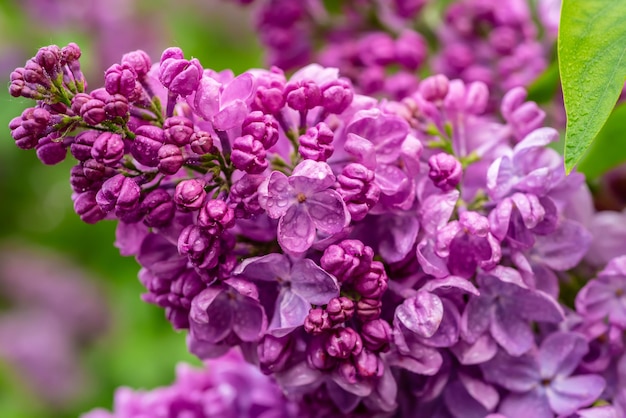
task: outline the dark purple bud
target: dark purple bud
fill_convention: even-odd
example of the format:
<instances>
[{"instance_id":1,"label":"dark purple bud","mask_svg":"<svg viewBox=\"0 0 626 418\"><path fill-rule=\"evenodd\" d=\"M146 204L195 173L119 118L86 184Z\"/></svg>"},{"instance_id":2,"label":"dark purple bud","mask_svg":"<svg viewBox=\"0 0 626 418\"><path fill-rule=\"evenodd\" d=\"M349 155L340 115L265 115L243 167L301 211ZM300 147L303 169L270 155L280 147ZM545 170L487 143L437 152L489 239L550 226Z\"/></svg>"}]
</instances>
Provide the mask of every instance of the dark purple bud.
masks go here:
<instances>
[{"instance_id":1,"label":"dark purple bud","mask_svg":"<svg viewBox=\"0 0 626 418\"><path fill-rule=\"evenodd\" d=\"M328 302L326 310L328 314L331 321L335 324L339 324L351 319L353 315L355 310L355 306L354 302L346 297L339 297L333 298Z\"/></svg>"},{"instance_id":2,"label":"dark purple bud","mask_svg":"<svg viewBox=\"0 0 626 418\"><path fill-rule=\"evenodd\" d=\"M170 92L183 96L187 96L197 89L201 77L203 73L203 69L200 63L197 59L187 60L182 57L182 51L178 48L168 48L162 54L158 77L161 82Z\"/></svg>"},{"instance_id":3,"label":"dark purple bud","mask_svg":"<svg viewBox=\"0 0 626 418\"><path fill-rule=\"evenodd\" d=\"M258 200L258 188L265 176L259 175L254 175L244 174L241 178L234 183L231 189L229 198L231 203L235 205L235 218L249 218L254 215L257 215L263 212Z\"/></svg>"},{"instance_id":4,"label":"dark purple bud","mask_svg":"<svg viewBox=\"0 0 626 418\"><path fill-rule=\"evenodd\" d=\"M40 48L35 57L35 61L49 74L53 79L60 70L61 64L61 49L56 45L51 45L44 47Z\"/></svg>"},{"instance_id":5,"label":"dark purple bud","mask_svg":"<svg viewBox=\"0 0 626 418\"><path fill-rule=\"evenodd\" d=\"M77 44L73 42L62 48L61 53L61 61L62 65L66 64L70 64L74 62L79 60L82 54L80 48Z\"/></svg>"},{"instance_id":6,"label":"dark purple bud","mask_svg":"<svg viewBox=\"0 0 626 418\"><path fill-rule=\"evenodd\" d=\"M233 144L233 148L231 156L231 161L236 168L251 174L260 174L267 168L268 164L266 157L266 151L262 143L250 135L246 135L241 137L236 138Z\"/></svg>"},{"instance_id":7,"label":"dark purple bud","mask_svg":"<svg viewBox=\"0 0 626 418\"><path fill-rule=\"evenodd\" d=\"M364 378L378 377L382 376L384 371L383 367L384 367L378 356L366 349L365 349L355 357L354 362L358 375Z\"/></svg>"},{"instance_id":8,"label":"dark purple bud","mask_svg":"<svg viewBox=\"0 0 626 418\"><path fill-rule=\"evenodd\" d=\"M15 141L17 146L23 149L31 149L38 145L39 140L46 130L51 122L51 115L49 111L43 108L28 108L23 111L21 116L12 119L9 124L12 136Z\"/></svg>"},{"instance_id":9,"label":"dark purple bud","mask_svg":"<svg viewBox=\"0 0 626 418\"><path fill-rule=\"evenodd\" d=\"M325 251L321 259L321 265L323 269L332 274L341 282L349 282L359 276L361 276L368 272L373 261L374 253L372 248L364 245L360 240L345 240L340 243L329 246Z\"/></svg>"},{"instance_id":10,"label":"dark purple bud","mask_svg":"<svg viewBox=\"0 0 626 418\"><path fill-rule=\"evenodd\" d=\"M86 178L92 181L97 181L101 180L106 176L107 172L107 167L102 163L98 162L93 158L87 160L83 162L83 170Z\"/></svg>"},{"instance_id":11,"label":"dark purple bud","mask_svg":"<svg viewBox=\"0 0 626 418\"><path fill-rule=\"evenodd\" d=\"M189 118L182 116L174 116L166 119L164 123L163 128L165 134L166 142L182 147L190 143L192 135L194 134L194 124Z\"/></svg>"},{"instance_id":12,"label":"dark purple bud","mask_svg":"<svg viewBox=\"0 0 626 418\"><path fill-rule=\"evenodd\" d=\"M207 193L204 189L205 183L203 180L197 179L182 180L176 187L174 195L174 201L179 209L183 211L192 211L199 210L203 204Z\"/></svg>"},{"instance_id":13,"label":"dark purple bud","mask_svg":"<svg viewBox=\"0 0 626 418\"><path fill-rule=\"evenodd\" d=\"M425 100L432 102L436 102L441 101L445 98L448 93L449 85L449 81L447 77L443 75L436 75L423 79L420 84L418 91Z\"/></svg>"},{"instance_id":14,"label":"dark purple bud","mask_svg":"<svg viewBox=\"0 0 626 418\"><path fill-rule=\"evenodd\" d=\"M81 161L85 161L92 158L91 154L91 150L97 138L100 136L101 132L93 130L86 130L81 132L75 137L73 142L70 146L70 152L77 160Z\"/></svg>"},{"instance_id":15,"label":"dark purple bud","mask_svg":"<svg viewBox=\"0 0 626 418\"><path fill-rule=\"evenodd\" d=\"M259 360L259 365L262 372L269 375L284 370L287 363L293 352L294 340L291 333L281 338L270 335L272 334L266 334L259 342L257 346L257 352Z\"/></svg>"},{"instance_id":16,"label":"dark purple bud","mask_svg":"<svg viewBox=\"0 0 626 418\"><path fill-rule=\"evenodd\" d=\"M430 168L429 177L437 187L446 192L455 188L461 180L463 173L462 165L453 155L445 153L439 153L429 158L428 163Z\"/></svg>"},{"instance_id":17,"label":"dark purple bud","mask_svg":"<svg viewBox=\"0 0 626 418\"><path fill-rule=\"evenodd\" d=\"M94 126L99 124L107 119L105 108L105 103L104 101L92 98L83 104L80 109L80 115L87 124Z\"/></svg>"},{"instance_id":18,"label":"dark purple bud","mask_svg":"<svg viewBox=\"0 0 626 418\"><path fill-rule=\"evenodd\" d=\"M51 82L48 76L43 68L37 63L32 59L26 62L24 69L23 76L24 81L28 83L42 86L46 88L51 87Z\"/></svg>"},{"instance_id":19,"label":"dark purple bud","mask_svg":"<svg viewBox=\"0 0 626 418\"><path fill-rule=\"evenodd\" d=\"M58 132L53 132L53 133L40 139L35 148L37 156L42 163L48 165L54 165L63 161L67 154L67 149L63 142L63 141Z\"/></svg>"},{"instance_id":20,"label":"dark purple bud","mask_svg":"<svg viewBox=\"0 0 626 418\"><path fill-rule=\"evenodd\" d=\"M257 94L255 100L256 105L263 113L268 114L276 114L284 107L285 103L285 97L283 93L283 88L273 87L258 87Z\"/></svg>"},{"instance_id":21,"label":"dark purple bud","mask_svg":"<svg viewBox=\"0 0 626 418\"><path fill-rule=\"evenodd\" d=\"M108 93L112 95L119 94L131 100L137 99L137 97L133 97L135 94L135 85L137 81L137 74L132 66L125 64L114 64L105 71L105 88Z\"/></svg>"},{"instance_id":22,"label":"dark purple bud","mask_svg":"<svg viewBox=\"0 0 626 418\"><path fill-rule=\"evenodd\" d=\"M200 155L211 153L213 146L213 139L211 135L207 132L203 131L197 131L192 134L190 138L190 146L192 151L197 154Z\"/></svg>"},{"instance_id":23,"label":"dark purple bud","mask_svg":"<svg viewBox=\"0 0 626 418\"><path fill-rule=\"evenodd\" d=\"M165 144L160 147L158 153L158 157L159 161L158 166L159 171L167 175L172 175L178 172L182 166L184 162L184 158L181 149L177 145L171 144Z\"/></svg>"},{"instance_id":24,"label":"dark purple bud","mask_svg":"<svg viewBox=\"0 0 626 418\"><path fill-rule=\"evenodd\" d=\"M118 117L126 119L128 116L129 110L129 106L128 99L124 96L120 94L116 94L111 96L106 100L105 105L105 112L108 118L113 118Z\"/></svg>"},{"instance_id":25,"label":"dark purple bud","mask_svg":"<svg viewBox=\"0 0 626 418\"><path fill-rule=\"evenodd\" d=\"M332 143L335 135L325 122L320 122L314 127L310 127L305 134L299 137L299 153L306 159L324 162L331 156L334 150Z\"/></svg>"},{"instance_id":26,"label":"dark purple bud","mask_svg":"<svg viewBox=\"0 0 626 418\"><path fill-rule=\"evenodd\" d=\"M304 330L308 333L315 335L318 335L327 330L331 328L331 323L327 312L320 308L311 308L309 313L305 319L304 324Z\"/></svg>"},{"instance_id":27,"label":"dark purple bud","mask_svg":"<svg viewBox=\"0 0 626 418\"><path fill-rule=\"evenodd\" d=\"M96 139L91 149L91 157L97 161L102 163L108 166L112 166L119 162L123 158L125 146L124 142L121 136L117 134L109 132L103 132Z\"/></svg>"},{"instance_id":28,"label":"dark purple bud","mask_svg":"<svg viewBox=\"0 0 626 418\"><path fill-rule=\"evenodd\" d=\"M175 205L169 193L161 188L157 188L146 195L141 205L141 209L145 213L144 222L148 227L162 227L168 225L171 221L175 212Z\"/></svg>"},{"instance_id":29,"label":"dark purple bud","mask_svg":"<svg viewBox=\"0 0 626 418\"><path fill-rule=\"evenodd\" d=\"M207 200L205 205L200 210L197 221L198 225L204 229L208 233L212 235L220 234L224 230L234 226L234 210L228 206L225 201L218 199Z\"/></svg>"},{"instance_id":30,"label":"dark purple bud","mask_svg":"<svg viewBox=\"0 0 626 418\"><path fill-rule=\"evenodd\" d=\"M343 199L354 220L362 220L369 212L372 207L378 202L380 195L380 189L373 181L375 176L374 171L370 170L361 164L355 163L351 163L344 167L343 171L337 178L339 186L337 190Z\"/></svg>"},{"instance_id":31,"label":"dark purple bud","mask_svg":"<svg viewBox=\"0 0 626 418\"><path fill-rule=\"evenodd\" d=\"M104 212L109 212L115 209L116 211L127 212L131 211L138 207L140 196L141 198L141 190L133 178L123 176L121 173L110 178L104 182L101 189L96 196L96 200Z\"/></svg>"},{"instance_id":32,"label":"dark purple bud","mask_svg":"<svg viewBox=\"0 0 626 418\"><path fill-rule=\"evenodd\" d=\"M196 225L190 225L182 230L178 240L178 250L180 255L186 255L194 266L204 269L209 269L213 268L217 265L219 256L219 240L215 239L203 232L201 228Z\"/></svg>"},{"instance_id":33,"label":"dark purple bud","mask_svg":"<svg viewBox=\"0 0 626 418\"><path fill-rule=\"evenodd\" d=\"M352 355L358 355L362 350L362 341L360 336L354 329L347 327L341 328L332 329L330 334L325 344L325 348L328 354L333 357L346 359Z\"/></svg>"},{"instance_id":34,"label":"dark purple bud","mask_svg":"<svg viewBox=\"0 0 626 418\"><path fill-rule=\"evenodd\" d=\"M334 80L322 86L322 105L328 113L335 114L341 114L352 102L354 95L353 89L351 83L347 80L342 78L340 79Z\"/></svg>"},{"instance_id":35,"label":"dark purple bud","mask_svg":"<svg viewBox=\"0 0 626 418\"><path fill-rule=\"evenodd\" d=\"M76 195L74 202L74 209L82 221L91 224L96 223L104 218L106 214L96 202L96 192L91 191L90 191Z\"/></svg>"},{"instance_id":36,"label":"dark purple bud","mask_svg":"<svg viewBox=\"0 0 626 418\"><path fill-rule=\"evenodd\" d=\"M13 71L10 75L10 83L9 91L12 97L23 97L36 100L40 100L45 97L44 93L38 87L34 85L30 85L25 81L24 76L25 69L20 67Z\"/></svg>"},{"instance_id":37,"label":"dark purple bud","mask_svg":"<svg viewBox=\"0 0 626 418\"><path fill-rule=\"evenodd\" d=\"M379 299L365 298L361 298L356 305L356 316L362 321L372 321L377 319L380 317L382 308L382 303Z\"/></svg>"},{"instance_id":38,"label":"dark purple bud","mask_svg":"<svg viewBox=\"0 0 626 418\"><path fill-rule=\"evenodd\" d=\"M95 190L99 189L102 184L100 181L94 181L89 179L85 176L84 171L82 164L79 164L71 168L70 177L70 184L74 192L79 193L83 193L91 190Z\"/></svg>"},{"instance_id":39,"label":"dark purple bud","mask_svg":"<svg viewBox=\"0 0 626 418\"><path fill-rule=\"evenodd\" d=\"M358 277L354 282L354 289L366 298L380 298L387 289L387 285L388 279L382 263L377 261L373 261L368 272L364 275Z\"/></svg>"},{"instance_id":40,"label":"dark purple bud","mask_svg":"<svg viewBox=\"0 0 626 418\"><path fill-rule=\"evenodd\" d=\"M163 130L157 126L149 125L144 125L137 128L135 131L136 136L132 143L130 151L133 157L141 164L151 167L155 167L159 164L158 153L159 149L163 144L165 139Z\"/></svg>"},{"instance_id":41,"label":"dark purple bud","mask_svg":"<svg viewBox=\"0 0 626 418\"><path fill-rule=\"evenodd\" d=\"M195 272L191 271L185 271L178 276L171 284L169 291L168 298L169 306L181 308L188 311L190 310L193 298L199 294L206 286Z\"/></svg>"},{"instance_id":42,"label":"dark purple bud","mask_svg":"<svg viewBox=\"0 0 626 418\"><path fill-rule=\"evenodd\" d=\"M268 149L275 145L278 140L278 125L274 117L268 114L265 114L260 111L253 111L245 119L242 126L242 135L251 135L256 140L262 143L265 149Z\"/></svg>"},{"instance_id":43,"label":"dark purple bud","mask_svg":"<svg viewBox=\"0 0 626 418\"><path fill-rule=\"evenodd\" d=\"M11 131L11 135L15 141L16 146L20 148L25 150L34 148L38 144L40 135L28 131L22 127L22 117L17 117L10 120L9 127Z\"/></svg>"},{"instance_id":44,"label":"dark purple bud","mask_svg":"<svg viewBox=\"0 0 626 418\"><path fill-rule=\"evenodd\" d=\"M288 83L285 87L284 93L286 102L290 107L300 112L311 109L321 104L322 96L320 87L314 82L310 80L305 81L301 81L294 83Z\"/></svg>"},{"instance_id":45,"label":"dark purple bud","mask_svg":"<svg viewBox=\"0 0 626 418\"><path fill-rule=\"evenodd\" d=\"M72 98L71 103L71 108L72 112L76 115L80 115L80 110L84 104L93 99L94 98L90 95L86 93L78 93Z\"/></svg>"},{"instance_id":46,"label":"dark purple bud","mask_svg":"<svg viewBox=\"0 0 626 418\"><path fill-rule=\"evenodd\" d=\"M333 369L337 361L329 355L325 348L325 343L326 339L324 335L319 337L313 338L307 347L307 364L314 369L325 370Z\"/></svg>"},{"instance_id":47,"label":"dark purple bud","mask_svg":"<svg viewBox=\"0 0 626 418\"><path fill-rule=\"evenodd\" d=\"M149 56L145 51L141 50L135 50L137 51L130 52L123 55L121 61L122 65L125 65L133 69L139 78L144 77L150 70L152 65L151 60Z\"/></svg>"},{"instance_id":48,"label":"dark purple bud","mask_svg":"<svg viewBox=\"0 0 626 418\"><path fill-rule=\"evenodd\" d=\"M388 351L392 336L392 331L389 323L381 319L376 319L363 324L361 331L362 340L365 347L370 350L378 352L383 352Z\"/></svg>"}]
</instances>

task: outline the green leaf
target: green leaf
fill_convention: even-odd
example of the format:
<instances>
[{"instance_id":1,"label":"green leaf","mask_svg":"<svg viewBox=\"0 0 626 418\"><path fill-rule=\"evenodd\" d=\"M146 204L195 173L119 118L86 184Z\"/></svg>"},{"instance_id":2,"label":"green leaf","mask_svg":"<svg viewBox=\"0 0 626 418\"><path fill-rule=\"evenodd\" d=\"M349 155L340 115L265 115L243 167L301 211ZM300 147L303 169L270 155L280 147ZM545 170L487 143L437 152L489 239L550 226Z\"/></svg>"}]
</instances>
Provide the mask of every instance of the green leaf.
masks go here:
<instances>
[{"instance_id":1,"label":"green leaf","mask_svg":"<svg viewBox=\"0 0 626 418\"><path fill-rule=\"evenodd\" d=\"M594 142L587 153L578 165L578 170L586 175L588 179L593 179L603 174L610 169L618 165L626 160L626 104L622 104L615 109L611 114L606 123L598 134Z\"/></svg>"},{"instance_id":2,"label":"green leaf","mask_svg":"<svg viewBox=\"0 0 626 418\"><path fill-rule=\"evenodd\" d=\"M565 146L565 165L568 172L576 165L585 153L604 124L614 106L623 87L626 70L626 7L626 1L606 0L563 0L558 42L559 66L562 82L567 119Z\"/></svg>"}]
</instances>

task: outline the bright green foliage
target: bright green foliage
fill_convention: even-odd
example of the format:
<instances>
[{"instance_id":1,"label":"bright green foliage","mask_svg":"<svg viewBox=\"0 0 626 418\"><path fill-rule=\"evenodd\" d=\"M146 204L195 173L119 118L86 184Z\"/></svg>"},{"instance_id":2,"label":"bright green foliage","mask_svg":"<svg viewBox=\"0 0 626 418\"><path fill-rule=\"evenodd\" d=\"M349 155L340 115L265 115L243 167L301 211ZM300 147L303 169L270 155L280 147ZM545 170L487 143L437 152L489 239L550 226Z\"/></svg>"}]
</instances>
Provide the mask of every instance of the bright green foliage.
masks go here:
<instances>
[{"instance_id":1,"label":"bright green foliage","mask_svg":"<svg viewBox=\"0 0 626 418\"><path fill-rule=\"evenodd\" d=\"M589 147L609 116L623 87L626 74L626 10L626 1L606 0L563 0L558 43L559 64L567 116L567 124L564 156L566 168L568 172L578 163Z\"/></svg>"},{"instance_id":2,"label":"bright green foliage","mask_svg":"<svg viewBox=\"0 0 626 418\"><path fill-rule=\"evenodd\" d=\"M610 116L586 154L579 163L578 170L586 175L589 180L598 177L610 169L618 165L626 160L626 105L622 104L616 108Z\"/></svg>"}]
</instances>

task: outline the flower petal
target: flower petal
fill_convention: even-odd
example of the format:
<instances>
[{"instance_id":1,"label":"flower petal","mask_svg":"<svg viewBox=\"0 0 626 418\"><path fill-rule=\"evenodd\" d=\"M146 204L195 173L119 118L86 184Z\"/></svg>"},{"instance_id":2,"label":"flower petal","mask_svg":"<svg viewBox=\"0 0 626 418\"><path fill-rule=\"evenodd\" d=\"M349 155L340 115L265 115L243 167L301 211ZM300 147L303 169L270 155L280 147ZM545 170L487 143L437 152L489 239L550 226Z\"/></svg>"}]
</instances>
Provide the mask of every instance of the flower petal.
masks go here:
<instances>
[{"instance_id":1,"label":"flower petal","mask_svg":"<svg viewBox=\"0 0 626 418\"><path fill-rule=\"evenodd\" d=\"M292 291L311 304L320 305L326 304L331 298L339 296L339 286L335 278L317 265L311 259L304 259L296 262L292 268L291 281L291 285Z\"/></svg>"},{"instance_id":2,"label":"flower petal","mask_svg":"<svg viewBox=\"0 0 626 418\"><path fill-rule=\"evenodd\" d=\"M316 193L308 198L305 203L308 212L316 228L325 233L330 234L335 234L340 232L350 223L350 214L346 207L344 202L339 193L333 190L325 190Z\"/></svg>"},{"instance_id":3,"label":"flower petal","mask_svg":"<svg viewBox=\"0 0 626 418\"><path fill-rule=\"evenodd\" d=\"M282 249L286 252L294 254L301 254L310 248L314 241L315 237L315 226L310 216L302 205L293 205L288 210L284 216L280 218L278 226L278 241Z\"/></svg>"}]
</instances>

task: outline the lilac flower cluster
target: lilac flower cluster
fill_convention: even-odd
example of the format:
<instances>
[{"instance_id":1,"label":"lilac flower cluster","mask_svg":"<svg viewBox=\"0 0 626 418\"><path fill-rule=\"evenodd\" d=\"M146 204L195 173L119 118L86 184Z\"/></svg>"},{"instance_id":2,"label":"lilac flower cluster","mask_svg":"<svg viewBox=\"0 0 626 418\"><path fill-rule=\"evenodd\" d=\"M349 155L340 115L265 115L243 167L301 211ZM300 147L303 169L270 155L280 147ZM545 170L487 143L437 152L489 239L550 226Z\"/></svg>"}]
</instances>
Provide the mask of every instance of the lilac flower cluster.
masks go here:
<instances>
[{"instance_id":1,"label":"lilac flower cluster","mask_svg":"<svg viewBox=\"0 0 626 418\"><path fill-rule=\"evenodd\" d=\"M102 409L97 409L82 415L82 418L108 418L181 417L207 418L212 417L253 417L266 418L296 416L297 406L286 399L274 382L251 365L245 363L242 357L235 352L231 352L218 361L212 360L205 362L205 369L195 369L185 364L179 364L176 370L176 381L170 386L157 388L149 391L135 391L124 387L117 389L112 413Z\"/></svg>"},{"instance_id":2,"label":"lilac flower cluster","mask_svg":"<svg viewBox=\"0 0 626 418\"><path fill-rule=\"evenodd\" d=\"M365 94L383 93L393 98L400 99L414 92L418 83L417 70L424 69L428 54L431 59L430 67L452 79L459 78L466 82L481 81L500 96L513 87L528 86L545 69L554 40L554 18L547 13L556 6L546 1L540 3L542 23L550 40L542 41L538 35L540 30L533 20L530 1L524 0L459 0L448 3L441 23L435 26L432 17L423 14L427 0L365 1L337 1L332 8L320 0L293 2L286 0L267 0L262 2L256 13L256 25L260 38L267 50L267 63L286 69L294 69L312 62L319 62L326 66L339 68L342 74L351 79L359 92Z\"/></svg>"},{"instance_id":3,"label":"lilac flower cluster","mask_svg":"<svg viewBox=\"0 0 626 418\"><path fill-rule=\"evenodd\" d=\"M142 50L126 54L105 73L105 87L87 93L80 72L78 47L43 47L33 59L12 74L11 94L36 99L38 104L10 122L11 133L20 148L35 148L43 163L61 162L68 150L79 162L70 172L75 211L86 223L118 219L116 243L123 255L134 255L142 268L138 277L147 290L143 300L163 307L174 329L186 329L189 350L202 359L218 357L238 346L247 360L276 381L289 398L300 405L300 416L483 417L497 413L510 418L621 415L626 384L619 371L624 358L626 257L615 257L598 273L583 259L597 241L587 228L587 218L576 210L588 193L582 174L565 175L562 157L548 146L558 139L558 131L543 126L545 115L520 86L490 97L488 85L437 75L422 79L416 91L395 102L357 94L337 69L310 64L288 77L279 69L251 70L239 75L204 69L196 59L186 59L179 48L168 48L154 65ZM194 390L176 391L175 402Z\"/></svg>"}]
</instances>

